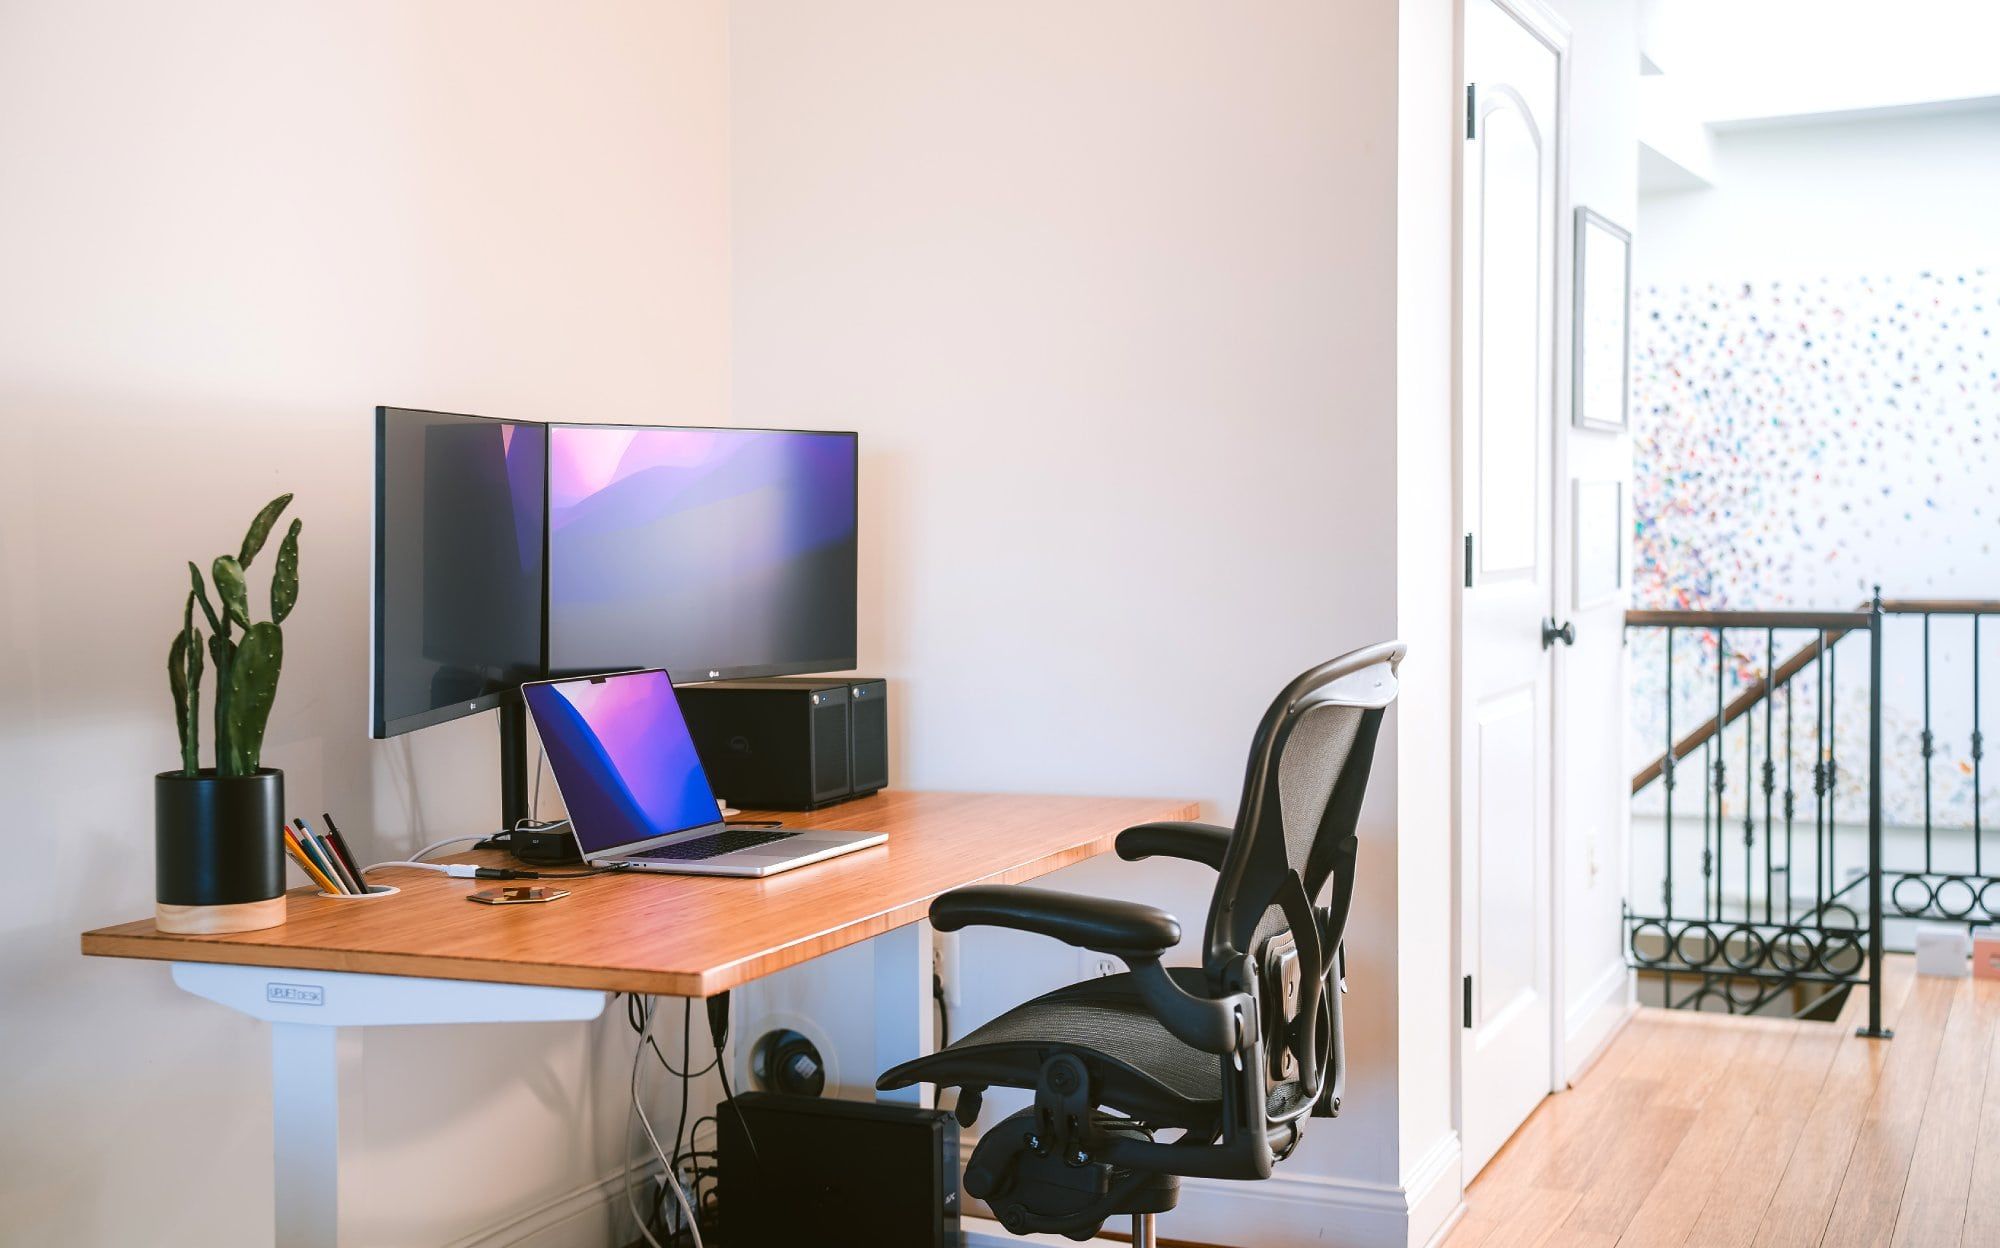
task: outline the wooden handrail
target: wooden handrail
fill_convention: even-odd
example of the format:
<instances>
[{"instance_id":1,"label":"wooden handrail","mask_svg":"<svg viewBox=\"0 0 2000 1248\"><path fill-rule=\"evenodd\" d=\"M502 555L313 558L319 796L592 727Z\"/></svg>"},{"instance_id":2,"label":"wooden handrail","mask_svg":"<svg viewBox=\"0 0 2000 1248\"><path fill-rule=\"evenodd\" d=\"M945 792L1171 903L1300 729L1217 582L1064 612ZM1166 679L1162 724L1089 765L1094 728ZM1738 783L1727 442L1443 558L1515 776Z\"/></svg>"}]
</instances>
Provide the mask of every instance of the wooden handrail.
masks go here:
<instances>
[{"instance_id":1,"label":"wooden handrail","mask_svg":"<svg viewBox=\"0 0 2000 1248\"><path fill-rule=\"evenodd\" d=\"M2000 600L1897 599L1884 599L1882 605L1883 611L1887 614L1980 615L2000 614Z\"/></svg>"},{"instance_id":2,"label":"wooden handrail","mask_svg":"<svg viewBox=\"0 0 2000 1248\"><path fill-rule=\"evenodd\" d=\"M1866 608L1850 612L1818 611L1762 611L1634 610L1625 612L1624 623L1629 626L1753 629L1867 629L1871 618Z\"/></svg>"}]
</instances>

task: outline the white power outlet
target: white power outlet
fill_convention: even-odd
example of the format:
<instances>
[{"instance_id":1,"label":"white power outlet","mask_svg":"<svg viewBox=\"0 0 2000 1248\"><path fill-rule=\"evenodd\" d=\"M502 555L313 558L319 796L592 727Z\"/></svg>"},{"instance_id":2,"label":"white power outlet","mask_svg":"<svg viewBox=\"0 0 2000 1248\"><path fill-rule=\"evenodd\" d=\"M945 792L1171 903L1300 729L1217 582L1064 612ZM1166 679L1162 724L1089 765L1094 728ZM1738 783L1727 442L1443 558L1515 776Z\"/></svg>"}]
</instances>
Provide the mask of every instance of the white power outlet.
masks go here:
<instances>
[{"instance_id":1,"label":"white power outlet","mask_svg":"<svg viewBox=\"0 0 2000 1248\"><path fill-rule=\"evenodd\" d=\"M1085 950L1080 952L1080 971L1083 978L1101 978L1113 976L1123 973L1125 969L1118 959L1110 955Z\"/></svg>"},{"instance_id":2,"label":"white power outlet","mask_svg":"<svg viewBox=\"0 0 2000 1248\"><path fill-rule=\"evenodd\" d=\"M958 1009L962 1003L960 964L960 932L934 932L933 937L933 969L942 981L946 1005L952 1009Z\"/></svg>"}]
</instances>

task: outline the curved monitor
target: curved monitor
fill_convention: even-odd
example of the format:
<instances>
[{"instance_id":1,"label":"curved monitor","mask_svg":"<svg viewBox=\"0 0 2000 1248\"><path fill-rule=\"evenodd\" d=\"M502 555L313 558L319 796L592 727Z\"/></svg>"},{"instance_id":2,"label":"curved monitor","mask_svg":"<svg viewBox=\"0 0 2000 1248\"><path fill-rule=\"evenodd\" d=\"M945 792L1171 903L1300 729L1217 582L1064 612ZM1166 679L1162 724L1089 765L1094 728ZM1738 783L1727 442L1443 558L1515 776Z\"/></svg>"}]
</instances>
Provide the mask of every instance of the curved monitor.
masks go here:
<instances>
[{"instance_id":1,"label":"curved monitor","mask_svg":"<svg viewBox=\"0 0 2000 1248\"><path fill-rule=\"evenodd\" d=\"M857 544L857 437L851 432L555 424L548 431L546 666L553 676L636 668L665 668L677 681L849 670L856 664Z\"/></svg>"},{"instance_id":2,"label":"curved monitor","mask_svg":"<svg viewBox=\"0 0 2000 1248\"><path fill-rule=\"evenodd\" d=\"M547 429L540 424L398 408L377 408L371 707L372 736L391 736L489 709L542 672L543 535Z\"/></svg>"}]
</instances>

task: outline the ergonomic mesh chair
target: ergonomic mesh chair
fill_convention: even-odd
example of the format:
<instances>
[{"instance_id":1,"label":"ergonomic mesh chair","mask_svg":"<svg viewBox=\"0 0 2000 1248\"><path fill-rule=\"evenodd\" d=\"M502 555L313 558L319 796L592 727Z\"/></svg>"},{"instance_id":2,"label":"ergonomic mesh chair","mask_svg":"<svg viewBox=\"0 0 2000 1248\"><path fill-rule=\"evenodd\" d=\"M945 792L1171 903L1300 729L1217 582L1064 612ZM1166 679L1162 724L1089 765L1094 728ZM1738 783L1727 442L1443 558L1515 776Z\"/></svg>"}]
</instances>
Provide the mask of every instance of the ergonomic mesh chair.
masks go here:
<instances>
[{"instance_id":1,"label":"ergonomic mesh chair","mask_svg":"<svg viewBox=\"0 0 2000 1248\"><path fill-rule=\"evenodd\" d=\"M1145 823L1120 833L1115 849L1128 862L1161 855L1198 862L1217 871L1199 967L1166 968L1160 959L1181 937L1177 919L1152 906L1020 886L970 886L942 895L929 912L941 932L984 924L1032 932L1122 959L1129 971L1064 987L1016 1007L936 1053L897 1066L877 1080L883 1091L925 1082L959 1088L955 1116L969 1129L992 1085L1032 1090L1035 1103L982 1134L966 1166L965 1185L1013 1233L1051 1232L1087 1240L1112 1216L1130 1214L1135 1245L1151 1248L1155 1215L1176 1205L1180 1176L1261 1180L1296 1147L1306 1116L1335 1116L1343 1091L1341 943L1354 889L1356 826L1381 719L1396 693L1403 643L1386 642L1351 652L1299 675L1280 692L1257 726L1235 828L1184 822Z\"/></svg>"}]
</instances>

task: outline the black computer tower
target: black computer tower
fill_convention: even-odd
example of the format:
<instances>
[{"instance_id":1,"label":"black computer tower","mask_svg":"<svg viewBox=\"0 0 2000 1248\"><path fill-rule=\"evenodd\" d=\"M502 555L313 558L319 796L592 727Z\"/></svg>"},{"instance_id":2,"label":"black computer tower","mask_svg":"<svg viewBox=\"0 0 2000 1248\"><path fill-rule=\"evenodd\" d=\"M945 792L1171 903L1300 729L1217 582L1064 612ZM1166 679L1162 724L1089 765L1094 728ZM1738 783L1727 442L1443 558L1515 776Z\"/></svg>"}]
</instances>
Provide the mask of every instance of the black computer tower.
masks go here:
<instances>
[{"instance_id":1,"label":"black computer tower","mask_svg":"<svg viewBox=\"0 0 2000 1248\"><path fill-rule=\"evenodd\" d=\"M696 746L717 795L735 807L748 809L809 810L875 792L888 784L887 688L882 679L813 677L723 681L684 686L677 691Z\"/></svg>"},{"instance_id":2,"label":"black computer tower","mask_svg":"<svg viewBox=\"0 0 2000 1248\"><path fill-rule=\"evenodd\" d=\"M959 1128L952 1113L909 1106L752 1092L737 1096L717 1109L719 1197L723 1244L733 1248L956 1248L961 1244L959 1210Z\"/></svg>"}]
</instances>

